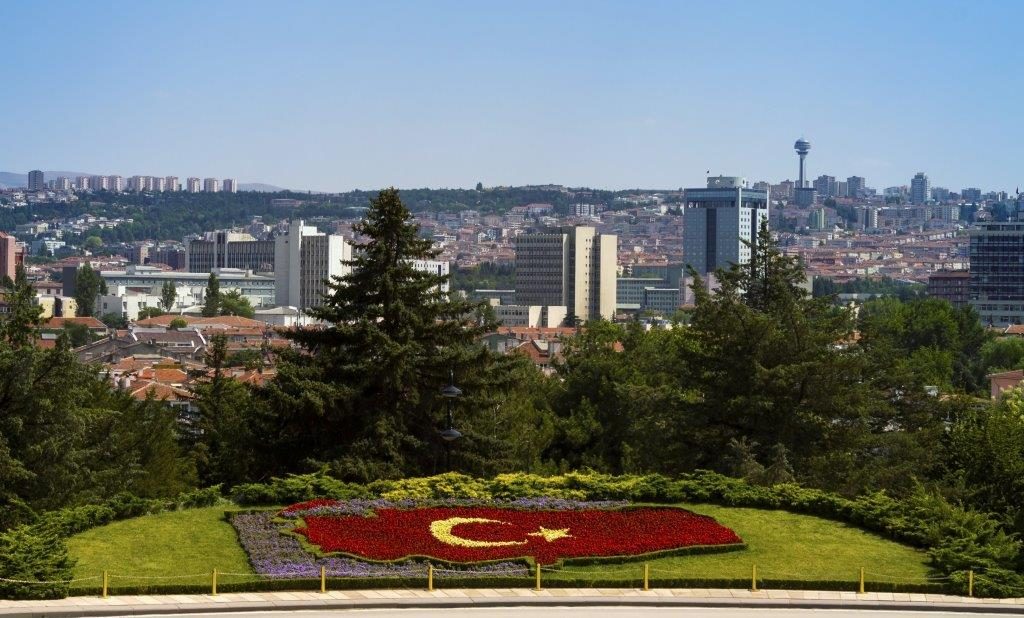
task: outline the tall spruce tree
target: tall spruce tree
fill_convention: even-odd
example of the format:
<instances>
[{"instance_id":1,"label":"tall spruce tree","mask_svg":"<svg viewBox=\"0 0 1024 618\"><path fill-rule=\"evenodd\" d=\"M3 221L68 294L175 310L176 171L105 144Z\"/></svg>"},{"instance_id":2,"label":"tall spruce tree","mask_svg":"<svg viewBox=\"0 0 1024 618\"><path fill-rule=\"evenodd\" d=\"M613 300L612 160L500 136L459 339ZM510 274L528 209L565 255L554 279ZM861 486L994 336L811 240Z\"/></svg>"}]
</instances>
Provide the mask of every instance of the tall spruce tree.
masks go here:
<instances>
[{"instance_id":1,"label":"tall spruce tree","mask_svg":"<svg viewBox=\"0 0 1024 618\"><path fill-rule=\"evenodd\" d=\"M214 273L210 273L206 290L202 312L202 317L215 317L220 315L221 302L221 296L219 286L219 279Z\"/></svg>"},{"instance_id":2,"label":"tall spruce tree","mask_svg":"<svg viewBox=\"0 0 1024 618\"><path fill-rule=\"evenodd\" d=\"M438 393L452 375L467 396L457 403L456 420L465 424L491 388L503 378L495 368L501 362L479 342L479 336L496 325L476 320L482 306L441 291L448 278L414 268L414 261L432 259L438 255L430 240L421 238L411 213L402 203L396 189L387 189L372 200L366 218L353 228L364 239L354 245L354 259L347 263L351 273L331 280L323 304L307 312L325 324L323 328L292 330L285 335L306 349L281 365L279 376L265 391L277 413L281 452L288 458L302 452L311 460L331 463L336 473L348 478L367 479L438 472L445 403ZM488 448L485 440L461 440L457 448Z\"/></svg>"}]
</instances>

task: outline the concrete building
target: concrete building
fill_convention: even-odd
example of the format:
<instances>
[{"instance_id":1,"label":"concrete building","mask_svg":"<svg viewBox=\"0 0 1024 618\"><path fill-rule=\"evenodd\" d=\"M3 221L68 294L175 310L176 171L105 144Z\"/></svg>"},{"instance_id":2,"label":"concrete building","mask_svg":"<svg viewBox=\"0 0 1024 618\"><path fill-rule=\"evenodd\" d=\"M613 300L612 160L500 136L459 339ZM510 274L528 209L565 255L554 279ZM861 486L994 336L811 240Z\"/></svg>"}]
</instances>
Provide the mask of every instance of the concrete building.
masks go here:
<instances>
[{"instance_id":1,"label":"concrete building","mask_svg":"<svg viewBox=\"0 0 1024 618\"><path fill-rule=\"evenodd\" d=\"M128 187L129 191L140 192L147 190L147 183L148 177L136 175L129 178L128 183Z\"/></svg>"},{"instance_id":2,"label":"concrete building","mask_svg":"<svg viewBox=\"0 0 1024 618\"><path fill-rule=\"evenodd\" d=\"M350 271L350 267L342 263L352 259L352 247L340 236L323 234L312 226L305 226L302 220L294 220L289 223L287 233L278 235L275 240L274 266L276 291L275 300L277 305L289 306L305 309L322 304L322 297L329 292L327 285L329 278L343 276Z\"/></svg>"},{"instance_id":3,"label":"concrete building","mask_svg":"<svg viewBox=\"0 0 1024 618\"><path fill-rule=\"evenodd\" d=\"M983 324L1001 326L1024 323L1024 270L1021 266L1024 261L1024 222L1011 221L996 223L983 223L970 230L970 271L968 289L970 305L976 310Z\"/></svg>"},{"instance_id":4,"label":"concrete building","mask_svg":"<svg viewBox=\"0 0 1024 618\"><path fill-rule=\"evenodd\" d=\"M732 264L743 264L749 262L760 226L767 223L769 216L769 192L748 189L742 177L709 177L707 189L691 188L684 191L684 242L683 250L684 266L689 265L702 275L712 272L719 268L727 269Z\"/></svg>"},{"instance_id":5,"label":"concrete building","mask_svg":"<svg viewBox=\"0 0 1024 618\"><path fill-rule=\"evenodd\" d=\"M148 182L148 190L156 192L161 192L165 191L165 177L149 177Z\"/></svg>"},{"instance_id":6,"label":"concrete building","mask_svg":"<svg viewBox=\"0 0 1024 618\"><path fill-rule=\"evenodd\" d=\"M125 189L125 182L124 178L118 175L114 175L109 177L109 190L115 192L123 192Z\"/></svg>"},{"instance_id":7,"label":"concrete building","mask_svg":"<svg viewBox=\"0 0 1024 618\"><path fill-rule=\"evenodd\" d=\"M186 242L185 269L190 272L208 273L215 268L231 268L261 272L275 272L275 240L257 240L247 233L218 231L206 233L202 239L191 239Z\"/></svg>"},{"instance_id":8,"label":"concrete building","mask_svg":"<svg viewBox=\"0 0 1024 618\"><path fill-rule=\"evenodd\" d=\"M865 178L857 176L852 176L847 178L847 195L851 198L859 198L864 197L866 186Z\"/></svg>"},{"instance_id":9,"label":"concrete building","mask_svg":"<svg viewBox=\"0 0 1024 618\"><path fill-rule=\"evenodd\" d=\"M186 191L190 193L196 193L200 192L201 188L201 180L197 177L188 177L186 183Z\"/></svg>"},{"instance_id":10,"label":"concrete building","mask_svg":"<svg viewBox=\"0 0 1024 618\"><path fill-rule=\"evenodd\" d=\"M594 227L559 228L550 232L520 235L516 240L515 257L516 304L548 306L566 306L569 315L584 321L601 318L611 320L615 314L617 262L617 239L616 235L598 234Z\"/></svg>"},{"instance_id":11,"label":"concrete building","mask_svg":"<svg viewBox=\"0 0 1024 618\"><path fill-rule=\"evenodd\" d=\"M982 197L982 191L978 188L964 188L961 192L961 196L964 201L970 203L977 203L981 201Z\"/></svg>"},{"instance_id":12,"label":"concrete building","mask_svg":"<svg viewBox=\"0 0 1024 618\"><path fill-rule=\"evenodd\" d=\"M180 189L178 177L174 176L166 176L164 179L164 190L170 192L175 192Z\"/></svg>"},{"instance_id":13,"label":"concrete building","mask_svg":"<svg viewBox=\"0 0 1024 618\"><path fill-rule=\"evenodd\" d=\"M621 277L616 279L616 309L620 312L635 312L643 310L645 299L645 289L651 288L667 287L667 282L662 277Z\"/></svg>"},{"instance_id":14,"label":"concrete building","mask_svg":"<svg viewBox=\"0 0 1024 618\"><path fill-rule=\"evenodd\" d=\"M214 193L221 191L221 184L219 179L213 178L205 178L203 182L203 192Z\"/></svg>"},{"instance_id":15,"label":"concrete building","mask_svg":"<svg viewBox=\"0 0 1024 618\"><path fill-rule=\"evenodd\" d=\"M90 186L92 190L105 190L109 191L111 187L111 181L109 176L94 176L90 181Z\"/></svg>"},{"instance_id":16,"label":"concrete building","mask_svg":"<svg viewBox=\"0 0 1024 618\"><path fill-rule=\"evenodd\" d=\"M55 183L54 188L60 191L71 191L72 185L70 178L62 176L60 176L55 179Z\"/></svg>"},{"instance_id":17,"label":"concrete building","mask_svg":"<svg viewBox=\"0 0 1024 618\"><path fill-rule=\"evenodd\" d=\"M969 285L970 273L966 270L940 270L929 275L927 285L927 295L931 297L946 300L956 308L960 308L967 305L969 297Z\"/></svg>"},{"instance_id":18,"label":"concrete building","mask_svg":"<svg viewBox=\"0 0 1024 618\"><path fill-rule=\"evenodd\" d=\"M17 266L24 263L24 253L22 248L18 246L16 237L0 231L0 276L9 278L13 281L17 271Z\"/></svg>"},{"instance_id":19,"label":"concrete building","mask_svg":"<svg viewBox=\"0 0 1024 618\"><path fill-rule=\"evenodd\" d=\"M186 307L201 304L205 296L209 273L193 273L174 271L166 271L155 267L130 265L124 270L99 272L108 286L108 294L112 296L138 295L159 297L165 282L171 281L176 287L179 306ZM275 302L275 279L268 275L259 275L245 270L224 268L214 270L219 279L221 293L236 289L255 307L272 307ZM64 281L74 280L75 266L64 270ZM66 288L65 295L73 295L74 291Z\"/></svg>"},{"instance_id":20,"label":"concrete building","mask_svg":"<svg viewBox=\"0 0 1024 618\"><path fill-rule=\"evenodd\" d=\"M81 191L89 190L91 187L90 177L86 176L77 176L75 184L76 188Z\"/></svg>"},{"instance_id":21,"label":"concrete building","mask_svg":"<svg viewBox=\"0 0 1024 618\"><path fill-rule=\"evenodd\" d=\"M919 205L925 204L930 198L930 182L927 176L923 172L919 172L913 178L911 182L910 195L910 201L912 204Z\"/></svg>"},{"instance_id":22,"label":"concrete building","mask_svg":"<svg viewBox=\"0 0 1024 618\"><path fill-rule=\"evenodd\" d=\"M555 328L563 326L568 313L566 306L513 305L502 305L492 305L497 320L503 327Z\"/></svg>"},{"instance_id":23,"label":"concrete building","mask_svg":"<svg viewBox=\"0 0 1024 618\"><path fill-rule=\"evenodd\" d=\"M227 178L223 180L222 187L222 192L232 193L236 193L238 190L238 182L234 179Z\"/></svg>"},{"instance_id":24,"label":"concrete building","mask_svg":"<svg viewBox=\"0 0 1024 618\"><path fill-rule=\"evenodd\" d=\"M27 184L28 190L33 191L46 190L45 176L43 171L39 170L32 170L28 173Z\"/></svg>"},{"instance_id":25,"label":"concrete building","mask_svg":"<svg viewBox=\"0 0 1024 618\"><path fill-rule=\"evenodd\" d=\"M816 193L817 197L823 199L827 197L835 197L837 192L836 185L836 181L835 177L826 175L820 175L813 183L813 187Z\"/></svg>"},{"instance_id":26,"label":"concrete building","mask_svg":"<svg viewBox=\"0 0 1024 618\"><path fill-rule=\"evenodd\" d=\"M436 276L442 276L447 277L450 273L450 263L446 261L430 260L414 260L413 265L414 269L432 274ZM441 291L447 294L450 290L450 282L445 282L441 287Z\"/></svg>"}]
</instances>

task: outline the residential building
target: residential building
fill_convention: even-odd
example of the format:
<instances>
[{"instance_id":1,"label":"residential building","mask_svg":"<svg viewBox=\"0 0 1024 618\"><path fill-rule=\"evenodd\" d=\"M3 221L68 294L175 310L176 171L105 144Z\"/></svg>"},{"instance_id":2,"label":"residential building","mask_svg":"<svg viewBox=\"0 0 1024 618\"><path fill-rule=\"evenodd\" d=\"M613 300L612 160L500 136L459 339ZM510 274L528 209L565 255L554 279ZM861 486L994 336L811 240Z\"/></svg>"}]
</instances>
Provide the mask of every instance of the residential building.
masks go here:
<instances>
[{"instance_id":1,"label":"residential building","mask_svg":"<svg viewBox=\"0 0 1024 618\"><path fill-rule=\"evenodd\" d=\"M77 189L81 191L89 190L91 187L90 177L86 176L78 176L75 184Z\"/></svg>"},{"instance_id":2,"label":"residential building","mask_svg":"<svg viewBox=\"0 0 1024 618\"><path fill-rule=\"evenodd\" d=\"M1024 323L1024 270L1021 266L1024 261L1024 221L982 223L970 231L970 248L969 303L977 312L983 324L1001 326Z\"/></svg>"},{"instance_id":3,"label":"residential building","mask_svg":"<svg viewBox=\"0 0 1024 618\"><path fill-rule=\"evenodd\" d=\"M40 170L32 170L28 173L27 186L28 190L35 191L43 190L46 188L44 172Z\"/></svg>"},{"instance_id":4,"label":"residential building","mask_svg":"<svg viewBox=\"0 0 1024 618\"><path fill-rule=\"evenodd\" d=\"M107 191L110 190L111 184L110 176L93 176L90 181L90 188L95 191L99 190L103 190Z\"/></svg>"},{"instance_id":5,"label":"residential building","mask_svg":"<svg viewBox=\"0 0 1024 618\"><path fill-rule=\"evenodd\" d=\"M813 183L813 188L819 198L834 197L836 196L836 181L835 177L826 175L820 175Z\"/></svg>"},{"instance_id":6,"label":"residential building","mask_svg":"<svg viewBox=\"0 0 1024 618\"><path fill-rule=\"evenodd\" d=\"M129 178L128 183L128 187L129 191L140 192L147 190L146 183L148 179L147 177L137 175Z\"/></svg>"},{"instance_id":7,"label":"residential building","mask_svg":"<svg viewBox=\"0 0 1024 618\"><path fill-rule=\"evenodd\" d=\"M186 183L186 191L190 193L196 193L200 192L201 188L201 180L197 177L188 177Z\"/></svg>"},{"instance_id":8,"label":"residential building","mask_svg":"<svg viewBox=\"0 0 1024 618\"><path fill-rule=\"evenodd\" d=\"M866 186L865 178L857 176L852 176L847 178L847 195L851 198L859 198L864 197Z\"/></svg>"},{"instance_id":9,"label":"residential building","mask_svg":"<svg viewBox=\"0 0 1024 618\"><path fill-rule=\"evenodd\" d=\"M215 178L205 178L203 182L203 191L213 193L220 192L221 188L220 180Z\"/></svg>"},{"instance_id":10,"label":"residential building","mask_svg":"<svg viewBox=\"0 0 1024 618\"><path fill-rule=\"evenodd\" d=\"M350 267L343 263L352 260L352 248L342 236L322 234L313 226L305 226L303 220L291 220L286 233L278 235L275 239L274 267L276 291L276 304L305 309L322 304L322 299L329 291L327 284L332 277L342 277L350 271Z\"/></svg>"},{"instance_id":11,"label":"residential building","mask_svg":"<svg viewBox=\"0 0 1024 618\"><path fill-rule=\"evenodd\" d=\"M223 180L222 187L223 192L232 193L236 193L238 190L238 182L234 179L227 178Z\"/></svg>"},{"instance_id":12,"label":"residential building","mask_svg":"<svg viewBox=\"0 0 1024 618\"><path fill-rule=\"evenodd\" d=\"M18 246L16 238L4 232L0 232L0 276L7 277L14 281L16 274L18 265L23 264L24 260L24 252L22 248Z\"/></svg>"},{"instance_id":13,"label":"residential building","mask_svg":"<svg viewBox=\"0 0 1024 618\"><path fill-rule=\"evenodd\" d=\"M923 172L919 172L913 178L911 182L910 197L911 203L917 205L924 204L931 198L930 191L930 182L927 176Z\"/></svg>"},{"instance_id":14,"label":"residential building","mask_svg":"<svg viewBox=\"0 0 1024 618\"><path fill-rule=\"evenodd\" d=\"M124 178L118 175L114 175L109 177L109 190L116 192L123 192L125 189L125 183Z\"/></svg>"},{"instance_id":15,"label":"residential building","mask_svg":"<svg viewBox=\"0 0 1024 618\"><path fill-rule=\"evenodd\" d=\"M940 270L929 275L927 283L927 295L931 297L946 300L956 308L960 308L968 305L969 293L969 285L970 273L966 270Z\"/></svg>"},{"instance_id":16,"label":"residential building","mask_svg":"<svg viewBox=\"0 0 1024 618\"><path fill-rule=\"evenodd\" d=\"M598 234L594 227L582 226L569 228L558 228L550 232L520 235L516 240L515 253L516 302L522 305L565 306L569 315L584 321L601 318L611 320L615 314L617 259L617 239L616 235Z\"/></svg>"},{"instance_id":17,"label":"residential building","mask_svg":"<svg viewBox=\"0 0 1024 618\"><path fill-rule=\"evenodd\" d=\"M202 239L191 239L186 242L185 257L185 269L190 272L209 272L215 268L231 268L261 272L275 272L275 240L257 240L247 233L224 231L208 232Z\"/></svg>"},{"instance_id":18,"label":"residential building","mask_svg":"<svg viewBox=\"0 0 1024 618\"><path fill-rule=\"evenodd\" d=\"M684 193L684 225L683 262L703 275L721 268L728 268L732 263L741 264L749 262L759 229L769 219L769 196L767 191L757 191L746 188L746 180L738 177L709 177L707 188L686 189Z\"/></svg>"},{"instance_id":19,"label":"residential building","mask_svg":"<svg viewBox=\"0 0 1024 618\"><path fill-rule=\"evenodd\" d=\"M982 197L982 193L981 189L977 188L964 188L961 192L961 196L964 201L970 203L977 203L981 201Z\"/></svg>"},{"instance_id":20,"label":"residential building","mask_svg":"<svg viewBox=\"0 0 1024 618\"><path fill-rule=\"evenodd\" d=\"M70 191L72 187L70 178L62 176L58 176L55 181L55 189L61 191Z\"/></svg>"},{"instance_id":21,"label":"residential building","mask_svg":"<svg viewBox=\"0 0 1024 618\"><path fill-rule=\"evenodd\" d=\"M180 189L178 177L174 176L166 176L164 179L164 191L175 192Z\"/></svg>"},{"instance_id":22,"label":"residential building","mask_svg":"<svg viewBox=\"0 0 1024 618\"><path fill-rule=\"evenodd\" d=\"M165 178L161 177L148 177L148 190L156 192L161 192L165 191Z\"/></svg>"}]
</instances>

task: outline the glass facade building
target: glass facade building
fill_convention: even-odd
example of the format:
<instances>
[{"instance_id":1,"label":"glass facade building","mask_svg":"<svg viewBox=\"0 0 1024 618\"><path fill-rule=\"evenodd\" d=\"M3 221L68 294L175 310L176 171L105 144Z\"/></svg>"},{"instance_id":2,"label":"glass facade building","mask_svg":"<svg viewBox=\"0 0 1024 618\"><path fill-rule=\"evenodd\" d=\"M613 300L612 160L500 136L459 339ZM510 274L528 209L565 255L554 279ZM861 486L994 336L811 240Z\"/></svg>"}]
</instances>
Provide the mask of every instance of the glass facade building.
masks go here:
<instances>
[{"instance_id":1,"label":"glass facade building","mask_svg":"<svg viewBox=\"0 0 1024 618\"><path fill-rule=\"evenodd\" d=\"M1024 221L1005 222L981 224L970 232L970 271L968 289L970 304L978 313L983 324L998 326L1024 323Z\"/></svg>"}]
</instances>

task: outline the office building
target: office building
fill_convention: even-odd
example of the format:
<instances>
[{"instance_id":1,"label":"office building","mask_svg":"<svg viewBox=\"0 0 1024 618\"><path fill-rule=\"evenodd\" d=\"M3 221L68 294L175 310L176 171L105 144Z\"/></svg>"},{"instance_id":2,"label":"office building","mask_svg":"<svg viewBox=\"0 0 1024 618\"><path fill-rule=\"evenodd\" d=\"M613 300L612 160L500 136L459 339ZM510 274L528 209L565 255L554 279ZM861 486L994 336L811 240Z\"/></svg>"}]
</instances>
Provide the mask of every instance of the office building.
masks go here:
<instances>
[{"instance_id":1,"label":"office building","mask_svg":"<svg viewBox=\"0 0 1024 618\"><path fill-rule=\"evenodd\" d=\"M223 192L232 193L236 193L238 190L238 185L236 180L228 178L223 180L222 187Z\"/></svg>"},{"instance_id":2,"label":"office building","mask_svg":"<svg viewBox=\"0 0 1024 618\"><path fill-rule=\"evenodd\" d=\"M707 188L686 189L684 193L684 266L688 265L702 275L712 272L719 268L728 269L731 264L743 264L749 262L759 229L769 218L769 192L747 189L744 178L734 177L709 177Z\"/></svg>"},{"instance_id":3,"label":"office building","mask_svg":"<svg viewBox=\"0 0 1024 618\"><path fill-rule=\"evenodd\" d=\"M44 172L40 170L32 170L28 173L27 186L28 190L33 191L43 190L46 188Z\"/></svg>"},{"instance_id":4,"label":"office building","mask_svg":"<svg viewBox=\"0 0 1024 618\"><path fill-rule=\"evenodd\" d=\"M258 272L275 272L275 240L258 240L246 233L223 231L206 233L202 238L186 240L186 271L191 272L209 272L215 268L229 268L247 270Z\"/></svg>"},{"instance_id":5,"label":"office building","mask_svg":"<svg viewBox=\"0 0 1024 618\"><path fill-rule=\"evenodd\" d=\"M910 195L910 203L917 205L925 204L930 198L930 182L928 178L923 172L918 172L913 178L911 182Z\"/></svg>"},{"instance_id":6,"label":"office building","mask_svg":"<svg viewBox=\"0 0 1024 618\"><path fill-rule=\"evenodd\" d=\"M220 192L221 189L220 180L213 178L205 178L203 182L203 191L213 193Z\"/></svg>"},{"instance_id":7,"label":"office building","mask_svg":"<svg viewBox=\"0 0 1024 618\"><path fill-rule=\"evenodd\" d=\"M847 178L847 196L851 198L859 198L864 197L866 186L865 178L857 176L852 176Z\"/></svg>"},{"instance_id":8,"label":"office building","mask_svg":"<svg viewBox=\"0 0 1024 618\"><path fill-rule=\"evenodd\" d=\"M939 203L943 203L949 201L950 197L950 190L946 188L942 187L932 187L930 190L930 196L932 200Z\"/></svg>"},{"instance_id":9,"label":"office building","mask_svg":"<svg viewBox=\"0 0 1024 618\"><path fill-rule=\"evenodd\" d=\"M164 191L174 192L179 190L179 184L178 177L174 176L166 176L164 179Z\"/></svg>"},{"instance_id":10,"label":"office building","mask_svg":"<svg viewBox=\"0 0 1024 618\"><path fill-rule=\"evenodd\" d=\"M516 240L515 285L517 305L565 306L569 315L583 321L601 318L611 320L616 312L617 239L616 235L598 234L594 227L582 226L569 228L559 228L549 232L520 235Z\"/></svg>"},{"instance_id":11,"label":"office building","mask_svg":"<svg viewBox=\"0 0 1024 618\"><path fill-rule=\"evenodd\" d=\"M961 196L963 200L969 203L977 203L981 201L982 197L982 191L978 188L964 188L961 192Z\"/></svg>"},{"instance_id":12,"label":"office building","mask_svg":"<svg viewBox=\"0 0 1024 618\"><path fill-rule=\"evenodd\" d=\"M165 282L170 281L176 288L179 303L184 306L200 305L204 300L210 273L195 273L167 271L151 266L130 265L124 271L101 271L100 275L105 282L111 296L124 296L138 294L159 297ZM218 276L221 293L237 290L255 307L270 307L274 305L275 295L275 279L268 275L261 275L238 269L216 269L214 273ZM74 280L76 267L66 267L63 274L65 282ZM73 296L74 290L68 290L66 285L64 295Z\"/></svg>"},{"instance_id":13,"label":"office building","mask_svg":"<svg viewBox=\"0 0 1024 618\"><path fill-rule=\"evenodd\" d=\"M969 283L970 273L966 270L940 270L929 275L927 286L927 295L931 297L946 300L956 308L960 308L967 305L969 297Z\"/></svg>"},{"instance_id":14,"label":"office building","mask_svg":"<svg viewBox=\"0 0 1024 618\"><path fill-rule=\"evenodd\" d=\"M1024 221L982 223L970 230L970 248L969 303L977 312L983 324L1001 326L1024 323L1024 270L1021 266L1024 261Z\"/></svg>"},{"instance_id":15,"label":"office building","mask_svg":"<svg viewBox=\"0 0 1024 618\"><path fill-rule=\"evenodd\" d=\"M201 180L196 177L189 177L186 182L186 188L187 192L192 193L196 193L200 192L201 188Z\"/></svg>"},{"instance_id":16,"label":"office building","mask_svg":"<svg viewBox=\"0 0 1024 618\"><path fill-rule=\"evenodd\" d=\"M350 271L350 267L343 263L352 260L352 247L340 236L323 234L312 226L305 226L302 220L292 220L288 226L287 233L278 235L275 240L274 267L276 291L276 304L305 309L321 305L323 296L329 293L328 282L332 277L342 277Z\"/></svg>"}]
</instances>

